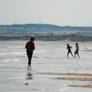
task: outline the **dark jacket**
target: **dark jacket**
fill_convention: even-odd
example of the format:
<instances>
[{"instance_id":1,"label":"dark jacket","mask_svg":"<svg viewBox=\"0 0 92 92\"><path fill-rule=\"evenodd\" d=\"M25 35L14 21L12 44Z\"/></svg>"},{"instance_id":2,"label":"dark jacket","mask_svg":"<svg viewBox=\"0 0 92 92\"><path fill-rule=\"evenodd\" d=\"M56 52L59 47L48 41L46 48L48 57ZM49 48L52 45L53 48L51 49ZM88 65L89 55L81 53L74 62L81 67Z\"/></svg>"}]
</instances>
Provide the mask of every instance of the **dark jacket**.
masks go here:
<instances>
[{"instance_id":1,"label":"dark jacket","mask_svg":"<svg viewBox=\"0 0 92 92\"><path fill-rule=\"evenodd\" d=\"M35 46L33 41L28 41L26 44L25 48L30 51L31 51L35 50Z\"/></svg>"}]
</instances>

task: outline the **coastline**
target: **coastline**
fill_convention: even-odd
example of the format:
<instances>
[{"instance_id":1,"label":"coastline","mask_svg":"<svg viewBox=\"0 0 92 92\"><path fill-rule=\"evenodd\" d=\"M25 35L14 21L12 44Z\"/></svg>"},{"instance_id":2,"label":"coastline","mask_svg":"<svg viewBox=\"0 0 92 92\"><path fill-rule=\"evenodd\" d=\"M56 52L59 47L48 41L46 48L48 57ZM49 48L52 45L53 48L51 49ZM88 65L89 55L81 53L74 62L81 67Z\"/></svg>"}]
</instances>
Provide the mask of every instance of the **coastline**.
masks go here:
<instances>
[{"instance_id":1,"label":"coastline","mask_svg":"<svg viewBox=\"0 0 92 92\"><path fill-rule=\"evenodd\" d=\"M92 41L83 41L85 42L81 41L75 41L65 40L61 41L63 40L55 41L46 41L40 40L36 40L35 43L46 43L50 44L48 43L52 44L50 43L54 44L65 43L72 43L70 44L77 42L81 44L85 44L83 43L87 44L85 43L92 44ZM29 40L0 40L0 42L12 42L10 43L14 42L18 42L20 43L23 42L21 43L25 42L24 43L28 41Z\"/></svg>"}]
</instances>

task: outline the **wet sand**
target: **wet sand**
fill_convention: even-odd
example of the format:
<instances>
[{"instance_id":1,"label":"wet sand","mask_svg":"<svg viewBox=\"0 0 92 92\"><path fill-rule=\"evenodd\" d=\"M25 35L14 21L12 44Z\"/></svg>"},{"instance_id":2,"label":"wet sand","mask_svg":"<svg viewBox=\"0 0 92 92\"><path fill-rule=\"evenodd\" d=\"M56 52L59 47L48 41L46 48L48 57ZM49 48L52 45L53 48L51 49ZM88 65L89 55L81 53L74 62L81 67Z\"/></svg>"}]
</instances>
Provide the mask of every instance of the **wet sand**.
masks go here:
<instances>
[{"instance_id":1,"label":"wet sand","mask_svg":"<svg viewBox=\"0 0 92 92\"><path fill-rule=\"evenodd\" d=\"M86 73L62 73L50 72L40 72L35 74L39 74L50 75L65 75L68 76L66 75L71 76L92 76L92 74Z\"/></svg>"},{"instance_id":2,"label":"wet sand","mask_svg":"<svg viewBox=\"0 0 92 92\"><path fill-rule=\"evenodd\" d=\"M51 79L63 80L70 80L83 81L92 81L92 78L86 77L56 77Z\"/></svg>"},{"instance_id":3,"label":"wet sand","mask_svg":"<svg viewBox=\"0 0 92 92\"><path fill-rule=\"evenodd\" d=\"M82 85L69 85L69 87L77 87L88 88L92 88L92 84L84 84L86 85L80 84Z\"/></svg>"}]
</instances>

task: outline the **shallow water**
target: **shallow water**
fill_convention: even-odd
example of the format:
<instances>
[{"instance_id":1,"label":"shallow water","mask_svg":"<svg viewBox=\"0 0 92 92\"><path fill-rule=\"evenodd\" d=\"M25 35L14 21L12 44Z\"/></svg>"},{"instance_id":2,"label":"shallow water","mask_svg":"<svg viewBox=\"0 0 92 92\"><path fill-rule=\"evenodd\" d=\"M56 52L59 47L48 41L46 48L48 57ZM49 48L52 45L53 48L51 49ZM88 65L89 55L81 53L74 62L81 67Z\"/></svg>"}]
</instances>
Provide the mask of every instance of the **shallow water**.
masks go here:
<instances>
[{"instance_id":1,"label":"shallow water","mask_svg":"<svg viewBox=\"0 0 92 92\"><path fill-rule=\"evenodd\" d=\"M80 57L82 58L76 59L70 56L70 58L67 58L66 55L67 52L66 47L66 43L58 42L35 42L36 44L36 49L34 52L32 62L32 70L26 70L27 63L27 59L25 49L25 45L26 41L1 41L0 44L0 92L8 92L6 91L13 92L19 92L17 91L24 92L66 92L92 92L92 87L91 87L89 88L88 86L84 87L77 86L73 87L72 85L85 85L89 84L92 86L92 80L89 78L92 78L92 75L89 76L89 74L92 74L92 46L90 43L86 43L84 46L84 43L80 43ZM72 50L74 53L75 47L74 43L71 43L72 47L73 47ZM87 79L84 79L85 78Z\"/></svg>"}]
</instances>

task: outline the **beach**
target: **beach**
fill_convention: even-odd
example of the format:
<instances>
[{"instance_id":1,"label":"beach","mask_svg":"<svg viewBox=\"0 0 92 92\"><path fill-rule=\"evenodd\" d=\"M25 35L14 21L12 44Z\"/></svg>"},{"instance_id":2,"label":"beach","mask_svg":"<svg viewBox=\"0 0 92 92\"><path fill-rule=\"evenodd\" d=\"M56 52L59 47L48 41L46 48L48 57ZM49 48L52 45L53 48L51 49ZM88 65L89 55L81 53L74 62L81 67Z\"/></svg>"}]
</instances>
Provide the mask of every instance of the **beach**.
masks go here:
<instances>
[{"instance_id":1,"label":"beach","mask_svg":"<svg viewBox=\"0 0 92 92\"><path fill-rule=\"evenodd\" d=\"M66 44L69 43L72 47L72 51L74 54L75 48L75 42L63 41L36 41L35 44L36 48L33 54L32 63L32 68L31 70L27 70L27 58L26 54L25 45L27 41L0 41L0 92L92 92L92 43L90 42L79 42L80 51L79 54L80 54L80 58L73 58L70 54L70 56L68 59L66 55L67 53Z\"/></svg>"}]
</instances>

